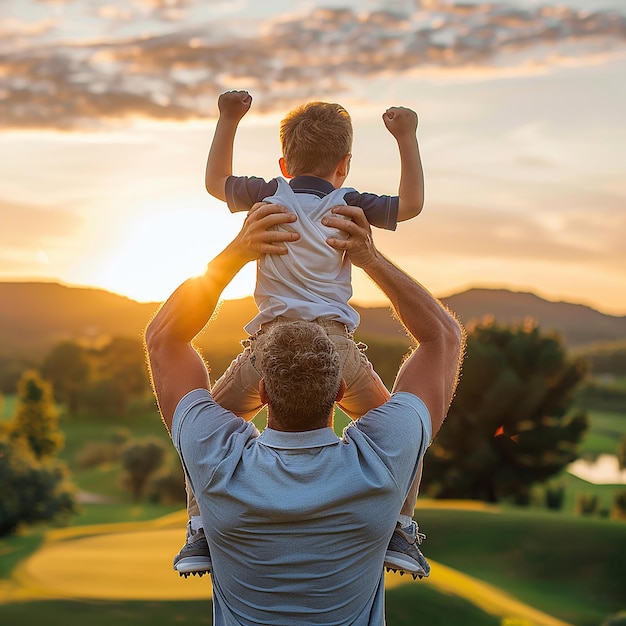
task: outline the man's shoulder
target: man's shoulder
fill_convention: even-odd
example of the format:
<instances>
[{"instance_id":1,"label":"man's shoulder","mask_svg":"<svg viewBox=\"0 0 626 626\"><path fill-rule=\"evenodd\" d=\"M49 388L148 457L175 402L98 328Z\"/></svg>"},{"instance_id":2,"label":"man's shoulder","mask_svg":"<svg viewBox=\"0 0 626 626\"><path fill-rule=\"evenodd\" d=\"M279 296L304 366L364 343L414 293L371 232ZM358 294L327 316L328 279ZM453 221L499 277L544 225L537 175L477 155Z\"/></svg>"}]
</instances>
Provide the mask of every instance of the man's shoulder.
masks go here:
<instances>
[{"instance_id":1,"label":"man's shoulder","mask_svg":"<svg viewBox=\"0 0 626 626\"><path fill-rule=\"evenodd\" d=\"M207 389L196 389L187 393L179 402L175 410L172 425L172 437L174 444L178 445L183 429L188 433L192 430L195 434L214 432L221 428L228 426L227 430L239 430L246 422L217 403Z\"/></svg>"},{"instance_id":2,"label":"man's shoulder","mask_svg":"<svg viewBox=\"0 0 626 626\"><path fill-rule=\"evenodd\" d=\"M181 415L189 411L192 407L205 402L214 402L208 389L200 388L187 392L179 401L175 410L175 414Z\"/></svg>"},{"instance_id":3,"label":"man's shoulder","mask_svg":"<svg viewBox=\"0 0 626 626\"><path fill-rule=\"evenodd\" d=\"M425 438L430 441L432 429L430 414L426 405L418 396L408 392L394 392L389 400L382 405L369 411L352 424L360 431L373 439L380 440L394 438L408 440L409 444L416 438ZM403 441L397 441L398 445L403 445Z\"/></svg>"}]
</instances>

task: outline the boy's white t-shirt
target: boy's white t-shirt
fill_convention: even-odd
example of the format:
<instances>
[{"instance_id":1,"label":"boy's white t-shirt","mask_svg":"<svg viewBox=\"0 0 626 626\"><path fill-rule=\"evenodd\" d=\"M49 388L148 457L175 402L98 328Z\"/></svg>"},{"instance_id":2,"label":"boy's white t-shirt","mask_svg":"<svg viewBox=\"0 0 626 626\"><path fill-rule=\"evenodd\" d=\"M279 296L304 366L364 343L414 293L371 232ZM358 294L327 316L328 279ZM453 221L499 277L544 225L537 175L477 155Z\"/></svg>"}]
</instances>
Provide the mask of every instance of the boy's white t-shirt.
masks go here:
<instances>
[{"instance_id":1,"label":"boy's white t-shirt","mask_svg":"<svg viewBox=\"0 0 626 626\"><path fill-rule=\"evenodd\" d=\"M285 206L299 217L294 223L280 225L275 228L297 232L301 236L298 241L288 243L289 253L285 255L264 255L257 263L257 278L254 296L260 313L245 326L246 333L254 334L262 324L270 321L280 315L310 321L322 317L344 323L351 332L359 324L359 314L347 303L352 296L351 265L346 254L331 247L325 240L329 237L345 238L345 233L337 229L324 226L321 221L333 206L345 204L344 195L355 190L351 188L338 188L321 198L313 193L295 192L284 179L278 178L278 189L274 195L268 197L264 200Z\"/></svg>"}]
</instances>

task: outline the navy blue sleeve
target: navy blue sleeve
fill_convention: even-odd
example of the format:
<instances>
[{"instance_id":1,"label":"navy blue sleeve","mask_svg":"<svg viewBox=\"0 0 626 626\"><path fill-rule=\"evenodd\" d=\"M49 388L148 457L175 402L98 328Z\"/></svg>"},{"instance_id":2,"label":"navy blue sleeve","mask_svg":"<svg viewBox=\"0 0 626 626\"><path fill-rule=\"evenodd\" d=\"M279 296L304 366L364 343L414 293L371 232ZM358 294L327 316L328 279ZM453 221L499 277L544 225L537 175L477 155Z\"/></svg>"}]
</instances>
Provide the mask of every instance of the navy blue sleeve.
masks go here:
<instances>
[{"instance_id":1,"label":"navy blue sleeve","mask_svg":"<svg viewBox=\"0 0 626 626\"><path fill-rule=\"evenodd\" d=\"M353 191L348 193L343 197L347 205L360 207L364 212L367 219L372 226L389 230L395 230L397 226L397 222L399 203L399 196L379 196L375 194Z\"/></svg>"},{"instance_id":2,"label":"navy blue sleeve","mask_svg":"<svg viewBox=\"0 0 626 626\"><path fill-rule=\"evenodd\" d=\"M249 211L254 204L261 201L268 196L274 195L278 187L278 183L276 179L266 182L263 178L242 176L229 176L226 181L225 190L227 205L231 212Z\"/></svg>"}]
</instances>

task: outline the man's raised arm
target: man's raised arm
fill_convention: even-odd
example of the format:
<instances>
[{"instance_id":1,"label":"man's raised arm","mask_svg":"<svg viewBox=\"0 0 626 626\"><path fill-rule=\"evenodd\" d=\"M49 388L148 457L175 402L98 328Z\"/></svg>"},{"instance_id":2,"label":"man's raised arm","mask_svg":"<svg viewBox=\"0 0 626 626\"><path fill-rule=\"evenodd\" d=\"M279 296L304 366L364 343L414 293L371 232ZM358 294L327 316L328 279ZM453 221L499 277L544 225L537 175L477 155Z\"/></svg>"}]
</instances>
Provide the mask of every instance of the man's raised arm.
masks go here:
<instances>
[{"instance_id":1,"label":"man's raised arm","mask_svg":"<svg viewBox=\"0 0 626 626\"><path fill-rule=\"evenodd\" d=\"M192 344L193 339L207 325L215 310L222 292L244 265L266 253L287 254L286 242L294 241L299 237L296 233L269 229L277 224L295 221L296 217L283 207L259 203L251 209L240 232L230 244L208 264L206 272L202 276L189 279L179 286L158 311L146 329L145 338L152 384L164 422L170 430L175 407L185 394L197 388L209 388L209 375L205 363Z\"/></svg>"},{"instance_id":2,"label":"man's raised arm","mask_svg":"<svg viewBox=\"0 0 626 626\"><path fill-rule=\"evenodd\" d=\"M393 388L393 392L404 391L419 396L428 408L431 417L433 436L438 431L445 418L457 384L464 344L464 330L454 316L424 287L382 255L373 244L370 227L361 209L356 207L340 206L333 209L333 213L351 218L351 221L333 217L325 218L324 223L347 232L348 239L328 238L328 244L337 249L345 250L354 265L362 268L387 296L404 326L419 345L400 368Z\"/></svg>"}]
</instances>

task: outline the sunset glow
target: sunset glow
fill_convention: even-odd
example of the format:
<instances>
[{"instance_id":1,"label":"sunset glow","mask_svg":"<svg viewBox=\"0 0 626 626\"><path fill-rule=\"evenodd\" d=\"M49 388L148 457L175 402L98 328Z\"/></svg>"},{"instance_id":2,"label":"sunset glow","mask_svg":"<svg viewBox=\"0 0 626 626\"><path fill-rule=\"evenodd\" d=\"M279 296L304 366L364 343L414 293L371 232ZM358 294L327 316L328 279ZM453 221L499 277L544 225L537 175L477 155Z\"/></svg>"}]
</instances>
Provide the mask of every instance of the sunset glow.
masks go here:
<instances>
[{"instance_id":1,"label":"sunset glow","mask_svg":"<svg viewBox=\"0 0 626 626\"><path fill-rule=\"evenodd\" d=\"M246 88L255 96L252 112L241 123L235 149L235 174L278 176L278 121L291 106L312 99L342 102L353 116L355 139L349 184L361 191L396 194L399 174L396 144L379 119L388 105L408 105L419 113L418 135L427 185L424 213L391 233L374 231L379 248L440 296L473 286L502 287L590 305L604 312L626 315L626 11L621 0L481 2L446 0L376 2L372 0L293 2L161 2L113 0L93 13L85 3L9 0L0 22L0 126L0 280L50 280L101 287L141 300L162 300L184 279L199 272L237 231L243 219L206 194L203 183L204 166L215 123L217 94L226 89ZM381 294L358 271L354 276L355 302L381 304ZM226 296L239 297L252 292L254 267L249 266Z\"/></svg>"}]
</instances>

